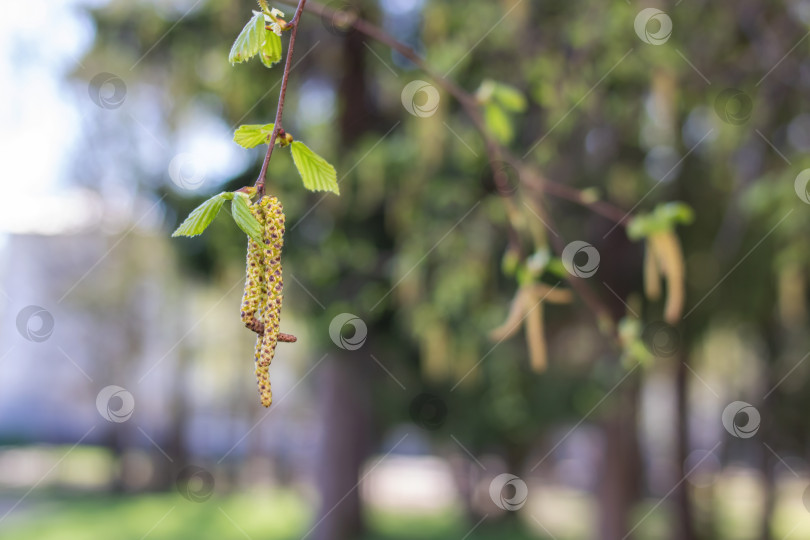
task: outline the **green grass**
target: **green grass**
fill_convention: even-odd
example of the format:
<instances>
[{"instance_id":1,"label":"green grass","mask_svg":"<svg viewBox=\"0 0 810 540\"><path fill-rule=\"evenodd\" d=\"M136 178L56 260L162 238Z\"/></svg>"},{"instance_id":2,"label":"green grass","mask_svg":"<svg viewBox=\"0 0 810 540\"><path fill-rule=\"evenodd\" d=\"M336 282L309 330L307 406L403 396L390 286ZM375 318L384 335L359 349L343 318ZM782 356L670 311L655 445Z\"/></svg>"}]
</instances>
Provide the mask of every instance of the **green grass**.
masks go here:
<instances>
[{"instance_id":1,"label":"green grass","mask_svg":"<svg viewBox=\"0 0 810 540\"><path fill-rule=\"evenodd\" d=\"M191 502L175 494L156 494L132 496L58 496L29 498L0 525L0 538L8 540L215 540L248 538L255 540L289 540L301 538L311 527L314 510L306 500L287 490L259 495L240 494L224 497L214 497L202 503ZM441 540L464 537L476 524L466 522L459 513L451 512L432 515L405 515L373 511L368 513L369 533L361 540ZM467 536L465 540L494 540L504 538L512 540L538 540L512 519L500 524L488 519Z\"/></svg>"},{"instance_id":2,"label":"green grass","mask_svg":"<svg viewBox=\"0 0 810 540\"><path fill-rule=\"evenodd\" d=\"M300 537L310 521L310 513L302 500L287 492L261 496L237 495L225 498L215 497L201 503L192 502L174 494L147 495L127 497L105 497L97 496L68 499L62 498L28 501L29 507L21 506L19 516L11 516L0 528L0 536L5 540L138 540L145 537L151 540L175 540L179 539L214 540L249 537L270 540L286 540Z\"/></svg>"},{"instance_id":3,"label":"green grass","mask_svg":"<svg viewBox=\"0 0 810 540\"><path fill-rule=\"evenodd\" d=\"M247 538L253 540L297 540L309 531L315 511L312 502L291 490L279 490L255 494L245 493L214 497L202 503L191 502L174 493L130 496L112 496L100 494L37 492L26 498L0 525L0 539L9 540L224 540ZM546 538L530 531L540 530L528 516L538 516L559 540L583 540L590 536L587 525L576 530L560 526L574 520L593 521L593 507L560 504L561 493L555 493L531 502L522 511L504 520L491 516L478 525L465 519L459 509L426 514L411 514L368 508L366 515L369 531L361 540L445 540L449 538L472 540L539 540ZM723 480L714 486L717 517L717 537L723 540L751 540L756 529L756 486L748 479ZM810 516L802 503L805 483L799 480L782 485L774 525L775 538L810 538ZM670 505L650 499L638 505L631 521L640 524L633 535L642 540L664 538L672 522ZM0 495L0 516L6 512L25 492L19 491ZM554 516L565 516L555 523Z\"/></svg>"}]
</instances>

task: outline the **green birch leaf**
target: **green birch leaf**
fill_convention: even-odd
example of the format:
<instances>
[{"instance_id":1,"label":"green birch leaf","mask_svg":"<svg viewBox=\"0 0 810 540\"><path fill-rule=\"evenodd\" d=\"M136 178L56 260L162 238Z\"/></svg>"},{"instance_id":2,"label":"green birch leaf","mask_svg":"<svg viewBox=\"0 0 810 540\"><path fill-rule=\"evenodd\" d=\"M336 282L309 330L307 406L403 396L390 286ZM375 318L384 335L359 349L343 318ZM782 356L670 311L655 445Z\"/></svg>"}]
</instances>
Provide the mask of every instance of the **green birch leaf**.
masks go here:
<instances>
[{"instance_id":1,"label":"green birch leaf","mask_svg":"<svg viewBox=\"0 0 810 540\"><path fill-rule=\"evenodd\" d=\"M263 243L261 223L259 223L250 211L250 199L246 194L237 192L234 197L231 204L231 214L235 222L243 232L244 232L251 238L260 244Z\"/></svg>"},{"instance_id":2,"label":"green birch leaf","mask_svg":"<svg viewBox=\"0 0 810 540\"><path fill-rule=\"evenodd\" d=\"M563 264L561 259L555 257L550 260L545 269L551 274L561 279L567 279L570 275Z\"/></svg>"},{"instance_id":3,"label":"green birch leaf","mask_svg":"<svg viewBox=\"0 0 810 540\"><path fill-rule=\"evenodd\" d=\"M229 194L221 193L210 198L194 209L174 232L171 237L187 236L192 237L201 234L210 224L218 214Z\"/></svg>"},{"instance_id":4,"label":"green birch leaf","mask_svg":"<svg viewBox=\"0 0 810 540\"><path fill-rule=\"evenodd\" d=\"M527 101L523 93L518 89L510 85L489 79L485 79L481 84L476 93L476 97L481 104L486 104L494 102L498 103L506 110L512 112L524 112L528 106Z\"/></svg>"},{"instance_id":5,"label":"green birch leaf","mask_svg":"<svg viewBox=\"0 0 810 540\"><path fill-rule=\"evenodd\" d=\"M260 51L260 58L262 63L269 68L282 59L282 49L281 38L271 30L265 30L265 39Z\"/></svg>"},{"instance_id":6,"label":"green birch leaf","mask_svg":"<svg viewBox=\"0 0 810 540\"><path fill-rule=\"evenodd\" d=\"M254 15L248 22L242 30L234 42L229 55L229 62L234 65L248 60L259 53L265 40L265 17L263 13L253 11Z\"/></svg>"},{"instance_id":7,"label":"green birch leaf","mask_svg":"<svg viewBox=\"0 0 810 540\"><path fill-rule=\"evenodd\" d=\"M525 97L522 92L513 86L502 83L495 83L492 96L499 104L507 110L513 112L524 112L527 107L527 102Z\"/></svg>"},{"instance_id":8,"label":"green birch leaf","mask_svg":"<svg viewBox=\"0 0 810 540\"><path fill-rule=\"evenodd\" d=\"M660 232L668 231L674 229L677 224L690 224L694 219L694 212L691 207L681 202L670 202L657 205L651 213L641 213L632 218L627 225L626 230L628 237L632 240L638 240Z\"/></svg>"},{"instance_id":9,"label":"green birch leaf","mask_svg":"<svg viewBox=\"0 0 810 540\"><path fill-rule=\"evenodd\" d=\"M302 178L305 188L314 191L330 191L339 195L339 190L336 172L333 166L306 146L305 144L299 141L293 141L290 146L293 159L296 167Z\"/></svg>"},{"instance_id":10,"label":"green birch leaf","mask_svg":"<svg viewBox=\"0 0 810 540\"><path fill-rule=\"evenodd\" d=\"M247 148L252 148L262 144L267 144L274 128L274 124L271 123L263 125L242 125L238 127L234 134L233 140L242 147Z\"/></svg>"},{"instance_id":11,"label":"green birch leaf","mask_svg":"<svg viewBox=\"0 0 810 540\"><path fill-rule=\"evenodd\" d=\"M514 132L510 118L498 104L494 103L487 103L484 108L484 118L486 126L494 137L502 144L508 144L514 136Z\"/></svg>"}]
</instances>

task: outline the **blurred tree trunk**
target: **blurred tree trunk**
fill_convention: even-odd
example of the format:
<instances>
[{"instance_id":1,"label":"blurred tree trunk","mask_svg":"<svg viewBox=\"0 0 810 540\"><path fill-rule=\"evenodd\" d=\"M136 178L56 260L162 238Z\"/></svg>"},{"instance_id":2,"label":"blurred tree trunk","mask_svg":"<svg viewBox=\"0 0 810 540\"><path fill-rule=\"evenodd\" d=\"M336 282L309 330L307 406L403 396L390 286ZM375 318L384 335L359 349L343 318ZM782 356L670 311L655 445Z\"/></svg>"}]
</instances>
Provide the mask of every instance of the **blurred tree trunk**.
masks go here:
<instances>
[{"instance_id":1,"label":"blurred tree trunk","mask_svg":"<svg viewBox=\"0 0 810 540\"><path fill-rule=\"evenodd\" d=\"M633 506L638 497L638 488L641 458L637 443L637 425L636 421L638 393L637 380L631 376L631 380L625 381L617 390L618 396L614 408L602 422L605 444L602 459L598 490L599 513L598 520L598 540L623 540L630 529L629 518Z\"/></svg>"},{"instance_id":2,"label":"blurred tree trunk","mask_svg":"<svg viewBox=\"0 0 810 540\"><path fill-rule=\"evenodd\" d=\"M758 466L763 480L763 505L758 534L759 540L769 540L773 538L772 529L776 498L775 458L765 444L778 448L779 442L774 440L776 433L773 429L773 422L763 422L756 436L762 441ZM777 361L782 355L791 336L786 328L777 324L767 324L763 330L763 335L766 341L770 362L764 372L763 387L769 389L776 388L779 383L778 378ZM778 409L778 401L781 396L777 390L768 399L764 399L756 405L762 418L769 418L778 417L778 413L773 409Z\"/></svg>"},{"instance_id":3,"label":"blurred tree trunk","mask_svg":"<svg viewBox=\"0 0 810 540\"><path fill-rule=\"evenodd\" d=\"M323 421L321 441L317 457L317 485L321 500L311 538L317 540L354 540L362 534L363 526L359 483L362 465L369 453L371 420L369 416L370 405L365 364L349 353L341 353L326 359L322 367L319 392L320 400L320 417Z\"/></svg>"},{"instance_id":4,"label":"blurred tree trunk","mask_svg":"<svg viewBox=\"0 0 810 540\"><path fill-rule=\"evenodd\" d=\"M690 447L689 436L689 426L688 381L689 371L687 363L689 359L688 353L681 352L676 358L675 386L676 412L676 458L678 474L678 484L674 493L676 511L675 516L676 525L673 529L673 540L696 540L692 504L690 492L690 485L686 478L690 466L687 462ZM683 346L682 351L688 349Z\"/></svg>"},{"instance_id":5,"label":"blurred tree trunk","mask_svg":"<svg viewBox=\"0 0 810 540\"><path fill-rule=\"evenodd\" d=\"M772 540L772 525L776 499L776 486L774 466L774 459L766 448L762 448L760 456L760 461L759 466L763 481L763 506L760 524L759 537L760 540Z\"/></svg>"},{"instance_id":6,"label":"blurred tree trunk","mask_svg":"<svg viewBox=\"0 0 810 540\"><path fill-rule=\"evenodd\" d=\"M638 428L637 421L640 378L638 372L630 375L615 389L614 394L602 407L608 408L603 417L602 426L604 441L604 452L600 466L597 495L599 505L597 539L602 540L623 540L633 526L630 522L630 514L640 495L641 476L643 472L641 454L638 443ZM626 315L627 307L622 300L638 289L641 279L640 264L642 252L639 246L630 242L624 235L613 234L606 243L603 239L609 225L600 220L594 220L592 238L602 240L599 249L614 256L602 258L599 270L600 279L611 286L616 295L606 293L601 296L602 301L609 310L613 321L617 322ZM622 370L619 357L598 359L611 364L613 370Z\"/></svg>"},{"instance_id":7,"label":"blurred tree trunk","mask_svg":"<svg viewBox=\"0 0 810 540\"><path fill-rule=\"evenodd\" d=\"M174 380L173 388L179 389L171 395L169 415L170 419L166 451L173 461L169 464L165 457L161 455L158 470L165 471L165 474L158 474L159 478L163 478L164 482L157 487L168 490L173 488L177 472L189 464L190 459L186 437L186 427L189 421L190 410L186 393L186 383L191 377L190 370L193 351L184 341L177 348L177 361L172 376Z\"/></svg>"},{"instance_id":8,"label":"blurred tree trunk","mask_svg":"<svg viewBox=\"0 0 810 540\"><path fill-rule=\"evenodd\" d=\"M361 536L363 525L359 483L362 465L370 451L371 429L371 401L368 383L367 363L358 358L358 352L341 352L331 354L324 362L319 394L323 425L322 438L317 458L317 484L321 499L312 536L316 540L353 540ZM341 145L347 150L371 126L365 81L364 45L362 35L352 30L347 32L343 41L344 63L338 93L341 110L339 120Z\"/></svg>"}]
</instances>

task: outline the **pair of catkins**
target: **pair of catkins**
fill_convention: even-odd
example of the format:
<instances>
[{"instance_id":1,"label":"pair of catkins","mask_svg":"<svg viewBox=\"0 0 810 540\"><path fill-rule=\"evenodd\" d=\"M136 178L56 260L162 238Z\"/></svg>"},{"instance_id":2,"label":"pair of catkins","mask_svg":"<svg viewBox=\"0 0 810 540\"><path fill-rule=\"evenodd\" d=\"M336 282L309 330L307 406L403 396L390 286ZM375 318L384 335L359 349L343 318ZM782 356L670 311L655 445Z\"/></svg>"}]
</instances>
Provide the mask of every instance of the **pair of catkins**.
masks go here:
<instances>
[{"instance_id":1,"label":"pair of catkins","mask_svg":"<svg viewBox=\"0 0 810 540\"><path fill-rule=\"evenodd\" d=\"M251 238L248 239L245 287L241 309L241 318L247 327L257 333L257 341L255 351L255 371L262 406L269 407L272 402L272 395L269 377L269 369L278 341L295 342L296 337L279 332L279 325L283 286L281 262L281 252L285 227L285 218L282 205L276 197L264 196L258 201L252 204L250 210L263 229L262 233L263 245Z\"/></svg>"}]
</instances>

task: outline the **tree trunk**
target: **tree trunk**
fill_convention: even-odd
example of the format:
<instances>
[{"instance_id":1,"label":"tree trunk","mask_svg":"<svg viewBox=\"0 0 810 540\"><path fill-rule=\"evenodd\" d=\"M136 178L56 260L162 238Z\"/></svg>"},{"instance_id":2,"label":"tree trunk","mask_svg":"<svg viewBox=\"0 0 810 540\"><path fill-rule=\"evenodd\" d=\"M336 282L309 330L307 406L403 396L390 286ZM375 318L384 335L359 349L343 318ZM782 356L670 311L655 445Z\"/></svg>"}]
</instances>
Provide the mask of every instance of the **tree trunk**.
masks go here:
<instances>
[{"instance_id":1,"label":"tree trunk","mask_svg":"<svg viewBox=\"0 0 810 540\"><path fill-rule=\"evenodd\" d=\"M371 439L371 399L368 383L367 362L362 361L359 356L363 351L335 353L325 360L321 372L320 405L324 422L317 464L317 482L321 500L312 537L316 540L353 540L361 536L363 525L359 483L362 464L370 453ZM351 29L346 33L343 43L343 74L338 90L341 108L339 120L342 145L348 148L368 130L373 116L368 102L365 81L365 48L362 35Z\"/></svg>"},{"instance_id":2,"label":"tree trunk","mask_svg":"<svg viewBox=\"0 0 810 540\"><path fill-rule=\"evenodd\" d=\"M631 376L631 380L626 381L616 390L619 395L613 409L602 423L605 443L602 459L598 490L599 509L597 538L601 540L623 540L632 526L629 518L634 503L637 499L640 467L640 454L637 443L637 425L636 420L638 388L636 379Z\"/></svg>"},{"instance_id":3,"label":"tree trunk","mask_svg":"<svg viewBox=\"0 0 810 540\"><path fill-rule=\"evenodd\" d=\"M320 416L323 420L322 435L317 457L317 486L321 499L315 525L310 537L316 540L353 540L361 536L363 528L359 483L362 465L369 451L370 431L370 401L367 388L368 375L364 363L350 352L327 357L322 366L319 388L320 404Z\"/></svg>"},{"instance_id":4,"label":"tree trunk","mask_svg":"<svg viewBox=\"0 0 810 540\"><path fill-rule=\"evenodd\" d=\"M687 365L689 358L687 353L682 353L677 358L675 381L676 407L676 460L679 472L678 479L680 483L675 490L674 494L675 514L676 523L673 529L673 540L696 540L689 482L685 479L690 466L687 462L690 448L688 426L689 417L688 396L688 381L689 371Z\"/></svg>"}]
</instances>

